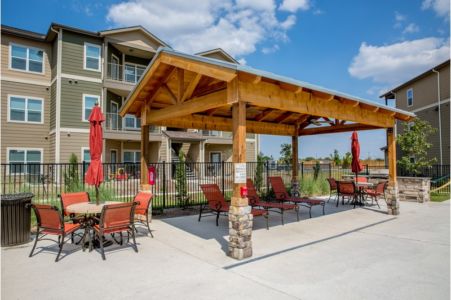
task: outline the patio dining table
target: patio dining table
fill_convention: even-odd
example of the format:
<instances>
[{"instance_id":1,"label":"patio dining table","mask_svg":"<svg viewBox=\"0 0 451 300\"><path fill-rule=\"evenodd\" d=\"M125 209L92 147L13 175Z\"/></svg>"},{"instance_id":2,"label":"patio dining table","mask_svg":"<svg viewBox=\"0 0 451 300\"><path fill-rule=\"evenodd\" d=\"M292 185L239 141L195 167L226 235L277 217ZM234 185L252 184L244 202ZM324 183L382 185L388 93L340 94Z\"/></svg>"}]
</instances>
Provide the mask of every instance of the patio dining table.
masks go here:
<instances>
[{"instance_id":1,"label":"patio dining table","mask_svg":"<svg viewBox=\"0 0 451 300\"><path fill-rule=\"evenodd\" d=\"M364 204L364 198L363 200L365 189L370 188L372 188L377 185L377 183L367 182L354 182L357 190L356 192L357 192L358 205L363 206Z\"/></svg>"},{"instance_id":2,"label":"patio dining table","mask_svg":"<svg viewBox=\"0 0 451 300\"><path fill-rule=\"evenodd\" d=\"M83 235L80 241L83 243L83 252L87 246L92 250L92 246L99 247L100 241L94 240L91 238L91 234L90 232L96 221L94 218L96 214L97 215L101 213L104 206L110 204L117 204L122 203L117 201L105 201L105 202L98 204L92 202L78 203L66 206L66 211L77 215L81 215L84 217L81 221L81 227L84 231ZM104 247L110 246L113 243L109 241L104 242ZM88 241L86 241L86 237L89 237Z\"/></svg>"}]
</instances>

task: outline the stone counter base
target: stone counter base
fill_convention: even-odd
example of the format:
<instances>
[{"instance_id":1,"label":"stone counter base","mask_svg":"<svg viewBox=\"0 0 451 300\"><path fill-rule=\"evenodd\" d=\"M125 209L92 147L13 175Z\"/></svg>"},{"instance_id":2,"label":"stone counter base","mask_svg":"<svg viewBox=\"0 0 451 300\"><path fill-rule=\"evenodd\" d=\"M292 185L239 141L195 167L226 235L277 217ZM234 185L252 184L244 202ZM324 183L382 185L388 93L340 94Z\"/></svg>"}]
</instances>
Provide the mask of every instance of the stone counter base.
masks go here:
<instances>
[{"instance_id":1,"label":"stone counter base","mask_svg":"<svg viewBox=\"0 0 451 300\"><path fill-rule=\"evenodd\" d=\"M422 177L397 177L399 193L399 199L402 201L410 201L422 203L430 201L430 178Z\"/></svg>"}]
</instances>

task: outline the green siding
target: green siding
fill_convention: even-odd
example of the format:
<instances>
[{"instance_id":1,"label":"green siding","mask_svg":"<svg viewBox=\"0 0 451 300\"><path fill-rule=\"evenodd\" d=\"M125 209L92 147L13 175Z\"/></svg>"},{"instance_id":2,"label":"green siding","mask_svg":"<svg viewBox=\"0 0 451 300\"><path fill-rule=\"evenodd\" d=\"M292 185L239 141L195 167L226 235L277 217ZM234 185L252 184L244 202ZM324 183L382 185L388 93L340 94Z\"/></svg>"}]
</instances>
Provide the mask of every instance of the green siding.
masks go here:
<instances>
[{"instance_id":1,"label":"green siding","mask_svg":"<svg viewBox=\"0 0 451 300\"><path fill-rule=\"evenodd\" d=\"M97 95L101 97L102 84L82 81L76 81L68 79L62 78L61 97L61 127L78 128L89 128L89 122L82 122L83 94ZM73 83L69 83L70 80Z\"/></svg>"},{"instance_id":2,"label":"green siding","mask_svg":"<svg viewBox=\"0 0 451 300\"><path fill-rule=\"evenodd\" d=\"M62 56L62 73L65 73L74 75L92 77L97 78L101 78L101 72L93 71L84 69L84 42L95 44L102 46L101 38L98 39L91 37L73 33L67 31L63 31Z\"/></svg>"},{"instance_id":3,"label":"green siding","mask_svg":"<svg viewBox=\"0 0 451 300\"><path fill-rule=\"evenodd\" d=\"M52 73L51 76L52 80L57 74L57 66L58 48L58 39L55 39L52 46L52 56L50 61Z\"/></svg>"},{"instance_id":4,"label":"green siding","mask_svg":"<svg viewBox=\"0 0 451 300\"><path fill-rule=\"evenodd\" d=\"M108 46L108 63L111 63L112 61L112 54L114 54L119 60L119 64L122 64L122 52L121 52L113 46L110 43Z\"/></svg>"}]
</instances>

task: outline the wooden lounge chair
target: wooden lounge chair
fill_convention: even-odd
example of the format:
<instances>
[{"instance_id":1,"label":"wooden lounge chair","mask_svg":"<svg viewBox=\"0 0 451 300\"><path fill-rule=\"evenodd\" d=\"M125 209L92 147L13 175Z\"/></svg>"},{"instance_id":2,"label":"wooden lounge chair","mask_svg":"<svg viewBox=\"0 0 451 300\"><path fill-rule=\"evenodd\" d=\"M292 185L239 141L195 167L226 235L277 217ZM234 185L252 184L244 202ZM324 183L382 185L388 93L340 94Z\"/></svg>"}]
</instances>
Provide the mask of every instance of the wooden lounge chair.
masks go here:
<instances>
[{"instance_id":1,"label":"wooden lounge chair","mask_svg":"<svg viewBox=\"0 0 451 300\"><path fill-rule=\"evenodd\" d=\"M248 178L246 185L247 185L249 205L253 207L264 209L268 212L273 211L281 214L282 223L284 226L284 210L295 210L297 215L297 219L299 222L299 207L295 204L281 203L261 201L259 195L258 195L252 180Z\"/></svg>"},{"instance_id":2,"label":"wooden lounge chair","mask_svg":"<svg viewBox=\"0 0 451 300\"><path fill-rule=\"evenodd\" d=\"M299 198L290 196L286 189L281 177L268 177L272 188L275 194L275 200L282 202L291 202L296 204L302 206L309 208L309 215L311 219L311 208L318 205L322 206L323 214L324 216L325 212L325 201L318 199L313 199L302 197Z\"/></svg>"},{"instance_id":3,"label":"wooden lounge chair","mask_svg":"<svg viewBox=\"0 0 451 300\"><path fill-rule=\"evenodd\" d=\"M224 197L217 184L201 184L200 186L207 200L208 204L206 205L200 205L200 208L198 221L200 222L202 215L202 213L206 211L212 213L216 215L216 226L219 226L219 217L221 213L227 216L229 209L229 205L226 201ZM269 230L268 216L268 212L263 209L258 209L252 208L251 212L254 217L259 216L264 216L266 220L266 226Z\"/></svg>"}]
</instances>

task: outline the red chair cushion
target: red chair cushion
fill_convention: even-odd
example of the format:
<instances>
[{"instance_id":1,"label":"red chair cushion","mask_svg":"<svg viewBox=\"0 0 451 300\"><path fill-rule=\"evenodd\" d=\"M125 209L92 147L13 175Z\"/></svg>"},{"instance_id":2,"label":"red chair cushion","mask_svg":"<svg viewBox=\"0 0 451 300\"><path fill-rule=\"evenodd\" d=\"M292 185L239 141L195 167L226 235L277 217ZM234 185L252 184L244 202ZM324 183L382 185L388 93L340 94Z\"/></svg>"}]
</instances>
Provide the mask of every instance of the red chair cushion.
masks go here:
<instances>
[{"instance_id":1,"label":"red chair cushion","mask_svg":"<svg viewBox=\"0 0 451 300\"><path fill-rule=\"evenodd\" d=\"M267 215L267 211L262 209L252 209L251 212L253 216L260 216Z\"/></svg>"},{"instance_id":2,"label":"red chair cushion","mask_svg":"<svg viewBox=\"0 0 451 300\"><path fill-rule=\"evenodd\" d=\"M64 231L65 235L67 235L79 229L80 228L80 224L66 223L64 223ZM56 229L46 229L41 232L43 233L53 235L61 235L61 231Z\"/></svg>"}]
</instances>

